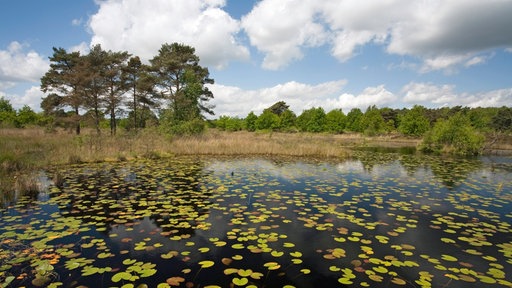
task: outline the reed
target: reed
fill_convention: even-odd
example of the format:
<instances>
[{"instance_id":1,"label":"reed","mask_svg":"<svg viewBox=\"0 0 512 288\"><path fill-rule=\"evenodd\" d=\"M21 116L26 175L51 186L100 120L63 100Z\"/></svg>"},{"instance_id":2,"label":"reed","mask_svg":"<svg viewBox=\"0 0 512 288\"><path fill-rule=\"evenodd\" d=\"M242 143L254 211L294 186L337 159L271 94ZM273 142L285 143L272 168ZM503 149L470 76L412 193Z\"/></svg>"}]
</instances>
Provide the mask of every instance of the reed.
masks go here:
<instances>
[{"instance_id":1,"label":"reed","mask_svg":"<svg viewBox=\"0 0 512 288\"><path fill-rule=\"evenodd\" d=\"M244 131L236 132L230 132L210 131L210 132L199 136L191 137L180 137L171 141L173 154L187 154L191 155L195 154L208 155L258 155L279 156L320 157L346 157L348 154L347 149L343 147L341 143L336 142L333 137L323 135L303 134L277 133L253 133Z\"/></svg>"},{"instance_id":2,"label":"reed","mask_svg":"<svg viewBox=\"0 0 512 288\"><path fill-rule=\"evenodd\" d=\"M46 167L51 165L75 164L85 162L121 161L139 158L155 158L176 155L273 155L296 156L333 157L347 157L347 151L334 135L310 134L269 133L235 132L223 132L212 129L200 135L194 136L180 136L170 137L149 129L132 134L125 132L113 137L105 133L99 135L94 131L86 131L81 135L77 136L63 131L52 133L46 133L41 129L0 129L0 158L3 172L30 169L34 167Z\"/></svg>"}]
</instances>

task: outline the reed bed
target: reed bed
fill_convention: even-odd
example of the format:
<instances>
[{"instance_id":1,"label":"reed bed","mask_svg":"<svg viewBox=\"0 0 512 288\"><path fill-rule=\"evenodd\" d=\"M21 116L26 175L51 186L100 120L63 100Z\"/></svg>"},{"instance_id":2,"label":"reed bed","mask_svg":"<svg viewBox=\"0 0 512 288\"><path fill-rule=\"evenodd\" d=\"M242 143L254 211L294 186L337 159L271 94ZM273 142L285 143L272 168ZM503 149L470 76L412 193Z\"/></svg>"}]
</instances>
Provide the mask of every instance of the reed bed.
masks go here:
<instances>
[{"instance_id":1,"label":"reed bed","mask_svg":"<svg viewBox=\"0 0 512 288\"><path fill-rule=\"evenodd\" d=\"M124 132L112 137L107 133L98 134L94 131L88 129L78 136L62 131L51 133L46 133L41 129L32 129L0 129L0 154L1 170L6 171L26 170L35 167L46 167L52 165L74 164L84 162L123 161L138 158L156 158L177 155L252 155L322 157L347 157L348 151L334 135L320 134L256 133L243 131L237 132L223 132L212 129L203 134L195 136L166 136L152 130L145 130L134 133Z\"/></svg>"}]
</instances>

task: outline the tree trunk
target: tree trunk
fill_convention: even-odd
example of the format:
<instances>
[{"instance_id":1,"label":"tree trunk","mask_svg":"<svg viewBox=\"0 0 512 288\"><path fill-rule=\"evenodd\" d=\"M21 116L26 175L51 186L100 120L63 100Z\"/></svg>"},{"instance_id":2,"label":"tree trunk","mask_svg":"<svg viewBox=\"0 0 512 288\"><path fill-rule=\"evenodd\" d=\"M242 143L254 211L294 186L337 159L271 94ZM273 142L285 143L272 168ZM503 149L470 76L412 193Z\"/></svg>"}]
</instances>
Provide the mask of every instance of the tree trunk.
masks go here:
<instances>
[{"instance_id":1,"label":"tree trunk","mask_svg":"<svg viewBox=\"0 0 512 288\"><path fill-rule=\"evenodd\" d=\"M95 117L95 121L96 131L98 135L101 133L100 128L99 113L99 109L97 108L97 104L95 108L94 107Z\"/></svg>"},{"instance_id":2,"label":"tree trunk","mask_svg":"<svg viewBox=\"0 0 512 288\"><path fill-rule=\"evenodd\" d=\"M115 112L113 108L111 108L110 113L110 119L111 135L112 136L116 135L116 121Z\"/></svg>"},{"instance_id":3,"label":"tree trunk","mask_svg":"<svg viewBox=\"0 0 512 288\"><path fill-rule=\"evenodd\" d=\"M138 127L137 118L137 98L136 91L136 87L134 84L133 91L133 106L134 124L134 128L136 132Z\"/></svg>"},{"instance_id":4,"label":"tree trunk","mask_svg":"<svg viewBox=\"0 0 512 288\"><path fill-rule=\"evenodd\" d=\"M79 109L77 106L75 109L76 116L76 120L75 123L76 121L75 127L76 135L80 135L81 130L80 123Z\"/></svg>"}]
</instances>

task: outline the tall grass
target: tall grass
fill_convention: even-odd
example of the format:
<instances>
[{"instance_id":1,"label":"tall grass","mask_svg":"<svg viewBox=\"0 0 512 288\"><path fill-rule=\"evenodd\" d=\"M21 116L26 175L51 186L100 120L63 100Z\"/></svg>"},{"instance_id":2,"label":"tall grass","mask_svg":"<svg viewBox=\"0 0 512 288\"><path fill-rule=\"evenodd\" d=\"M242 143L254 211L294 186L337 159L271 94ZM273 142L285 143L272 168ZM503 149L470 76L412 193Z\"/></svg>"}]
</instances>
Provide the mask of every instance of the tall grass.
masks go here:
<instances>
[{"instance_id":1,"label":"tall grass","mask_svg":"<svg viewBox=\"0 0 512 288\"><path fill-rule=\"evenodd\" d=\"M3 171L16 171L48 166L86 162L120 161L138 158L145 158L164 157L174 155L279 155L298 156L337 157L343 157L347 156L347 151L336 139L333 135L273 133L231 132L223 132L212 129L200 135L194 136L179 136L173 137L164 135L149 129L134 133L123 132L116 136L112 137L107 133L97 135L95 131L86 131L81 135L77 136L63 131L52 133L46 133L41 129L0 129L0 159Z\"/></svg>"}]
</instances>

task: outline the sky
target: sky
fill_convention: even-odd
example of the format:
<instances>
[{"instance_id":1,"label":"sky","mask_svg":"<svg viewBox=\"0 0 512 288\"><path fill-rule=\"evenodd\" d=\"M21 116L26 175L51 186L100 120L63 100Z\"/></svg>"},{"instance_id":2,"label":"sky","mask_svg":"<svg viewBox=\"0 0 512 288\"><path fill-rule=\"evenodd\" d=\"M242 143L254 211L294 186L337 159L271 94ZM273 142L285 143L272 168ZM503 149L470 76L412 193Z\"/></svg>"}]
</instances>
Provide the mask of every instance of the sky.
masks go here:
<instances>
[{"instance_id":1,"label":"sky","mask_svg":"<svg viewBox=\"0 0 512 288\"><path fill-rule=\"evenodd\" d=\"M216 83L209 87L214 94L215 116L245 117L251 111L257 114L278 101L285 101L297 115L313 107L322 107L327 111L340 108L346 113L355 108L365 109L370 106L397 108L409 108L416 104L431 108L448 106L489 107L512 106L512 0L304 0L15 0L4 0L0 12L0 96L8 99L16 110L26 105L39 112L41 100L45 95L40 90L40 79L49 68L49 59L55 46L86 54L92 45L100 44L104 50L127 51L146 62L157 54L161 44L179 42L195 47L201 65L207 67Z\"/></svg>"}]
</instances>

